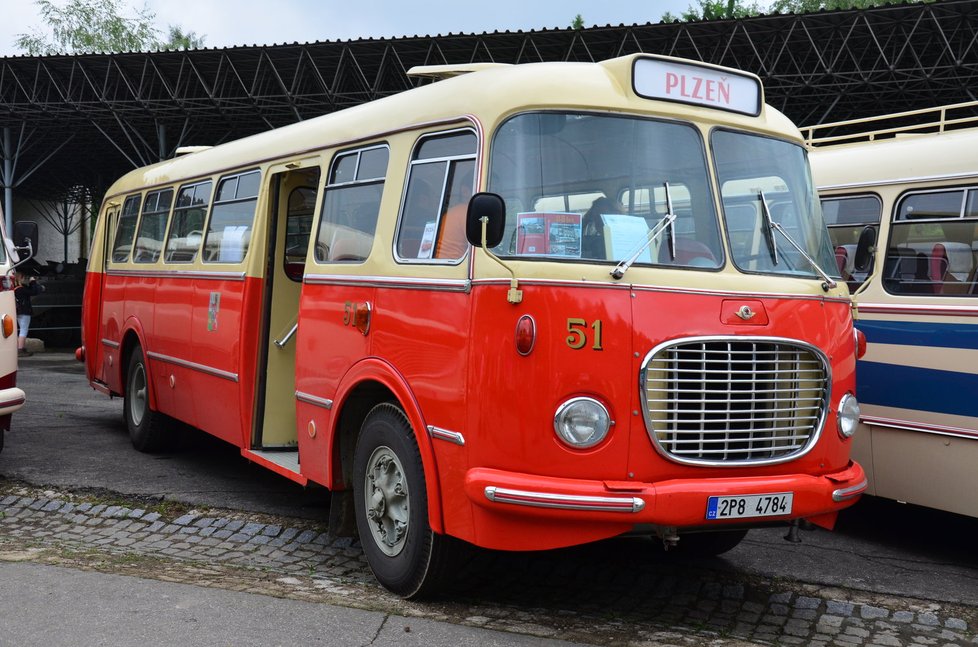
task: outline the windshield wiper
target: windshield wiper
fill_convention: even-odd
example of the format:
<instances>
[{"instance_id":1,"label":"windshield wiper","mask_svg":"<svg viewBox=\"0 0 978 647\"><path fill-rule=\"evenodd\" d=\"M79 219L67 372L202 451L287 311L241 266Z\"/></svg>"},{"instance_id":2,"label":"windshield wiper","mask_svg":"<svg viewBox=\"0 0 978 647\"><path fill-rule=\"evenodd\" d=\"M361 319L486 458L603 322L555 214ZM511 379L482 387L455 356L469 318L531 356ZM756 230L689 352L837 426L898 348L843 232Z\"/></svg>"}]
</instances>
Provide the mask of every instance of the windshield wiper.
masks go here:
<instances>
[{"instance_id":1,"label":"windshield wiper","mask_svg":"<svg viewBox=\"0 0 978 647\"><path fill-rule=\"evenodd\" d=\"M669 182L664 183L666 202L666 213L663 217L647 234L647 238L631 255L619 262L615 269L611 271L611 276L616 279L621 279L629 268L648 247L659 238L666 229L670 230L669 247L671 258L675 260L676 252L675 247L674 222L677 216L673 211Z\"/></svg>"},{"instance_id":2,"label":"windshield wiper","mask_svg":"<svg viewBox=\"0 0 978 647\"><path fill-rule=\"evenodd\" d=\"M761 207L763 220L766 225L765 232L774 265L778 265L778 251L774 234L775 230L782 235L801 255L815 270L818 275L823 279L822 287L824 291L835 288L838 284L826 274L818 264L785 230L781 225L772 218L763 190L758 190L758 197Z\"/></svg>"}]
</instances>

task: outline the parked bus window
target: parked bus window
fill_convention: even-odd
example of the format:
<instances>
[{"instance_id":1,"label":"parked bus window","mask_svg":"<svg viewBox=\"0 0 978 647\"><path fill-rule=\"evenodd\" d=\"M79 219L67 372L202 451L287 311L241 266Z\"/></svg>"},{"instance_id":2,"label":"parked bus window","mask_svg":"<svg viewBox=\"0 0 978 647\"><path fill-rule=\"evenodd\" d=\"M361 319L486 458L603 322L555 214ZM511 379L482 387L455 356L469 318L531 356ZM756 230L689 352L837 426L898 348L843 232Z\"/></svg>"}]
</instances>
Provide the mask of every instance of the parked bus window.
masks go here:
<instances>
[{"instance_id":1,"label":"parked bus window","mask_svg":"<svg viewBox=\"0 0 978 647\"><path fill-rule=\"evenodd\" d=\"M204 245L204 262L238 263L243 260L248 250L257 201L260 176L258 170L239 175L223 178L219 184L217 194L211 214Z\"/></svg>"},{"instance_id":2,"label":"parked bus window","mask_svg":"<svg viewBox=\"0 0 978 647\"><path fill-rule=\"evenodd\" d=\"M363 262L368 257L373 244L385 179L389 152L388 147L377 147L339 155L335 160L326 188L315 250L315 259L319 262Z\"/></svg>"},{"instance_id":3,"label":"parked bus window","mask_svg":"<svg viewBox=\"0 0 978 647\"><path fill-rule=\"evenodd\" d=\"M851 291L856 290L872 272L872 258L868 267L856 268L855 259L859 239L866 227L872 227L874 231L878 230L883 206L878 196L872 195L859 195L835 198L828 198L821 200L821 206L835 254L837 270L841 276L848 284Z\"/></svg>"},{"instance_id":4,"label":"parked bus window","mask_svg":"<svg viewBox=\"0 0 978 647\"><path fill-rule=\"evenodd\" d=\"M468 246L464 236L464 206L460 209L455 207L466 203L472 192L474 161L478 142L474 133L467 131L423 138L417 146L412 160L404 203L398 230L396 248L399 260L457 260L463 257Z\"/></svg>"},{"instance_id":5,"label":"parked bus window","mask_svg":"<svg viewBox=\"0 0 978 647\"><path fill-rule=\"evenodd\" d=\"M723 254L701 140L696 130L687 125L638 118L574 113L527 113L508 120L495 135L490 173L490 190L505 196L508 209L505 236L495 251L499 255L546 259L566 257L614 264L627 258L662 220L664 214L654 210L648 194L661 195L664 212L666 183L677 217L675 223L634 260L639 264L663 264L710 268L721 267ZM534 205L535 212L513 211L515 202ZM627 207L605 196L620 196L628 203Z\"/></svg>"},{"instance_id":6,"label":"parked bus window","mask_svg":"<svg viewBox=\"0 0 978 647\"><path fill-rule=\"evenodd\" d=\"M165 263L190 263L195 261L201 245L212 185L211 181L183 186L180 190L174 209L166 246Z\"/></svg>"},{"instance_id":7,"label":"parked bus window","mask_svg":"<svg viewBox=\"0 0 978 647\"><path fill-rule=\"evenodd\" d=\"M137 232L135 250L133 254L133 261L139 263L154 263L159 259L166 230L173 194L173 188L147 194Z\"/></svg>"},{"instance_id":8,"label":"parked bus window","mask_svg":"<svg viewBox=\"0 0 978 647\"><path fill-rule=\"evenodd\" d=\"M126 197L118 222L112 257L113 262L125 262L129 259L132 247L133 238L135 233L138 220L141 196L137 195Z\"/></svg>"},{"instance_id":9,"label":"parked bus window","mask_svg":"<svg viewBox=\"0 0 978 647\"><path fill-rule=\"evenodd\" d=\"M978 217L968 208L975 203L968 197L975 192L961 188L910 194L902 198L895 213L885 257L883 284L886 290L894 294L972 295L973 273L975 269L975 250L978 244L975 234Z\"/></svg>"}]
</instances>

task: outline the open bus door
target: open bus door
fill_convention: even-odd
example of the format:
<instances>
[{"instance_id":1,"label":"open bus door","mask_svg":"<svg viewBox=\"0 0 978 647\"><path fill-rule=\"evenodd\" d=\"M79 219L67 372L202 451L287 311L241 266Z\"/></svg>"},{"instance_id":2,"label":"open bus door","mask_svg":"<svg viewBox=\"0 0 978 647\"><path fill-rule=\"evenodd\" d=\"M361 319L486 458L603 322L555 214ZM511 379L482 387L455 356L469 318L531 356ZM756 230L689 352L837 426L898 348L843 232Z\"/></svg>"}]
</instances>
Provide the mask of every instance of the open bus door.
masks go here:
<instances>
[{"instance_id":1,"label":"open bus door","mask_svg":"<svg viewBox=\"0 0 978 647\"><path fill-rule=\"evenodd\" d=\"M306 479L299 474L295 387L296 339L300 296L308 243L317 196L320 174L317 160L303 160L275 166L268 171L268 237L267 264L265 268L261 343L256 388L254 424L250 446L245 455L302 484Z\"/></svg>"}]
</instances>

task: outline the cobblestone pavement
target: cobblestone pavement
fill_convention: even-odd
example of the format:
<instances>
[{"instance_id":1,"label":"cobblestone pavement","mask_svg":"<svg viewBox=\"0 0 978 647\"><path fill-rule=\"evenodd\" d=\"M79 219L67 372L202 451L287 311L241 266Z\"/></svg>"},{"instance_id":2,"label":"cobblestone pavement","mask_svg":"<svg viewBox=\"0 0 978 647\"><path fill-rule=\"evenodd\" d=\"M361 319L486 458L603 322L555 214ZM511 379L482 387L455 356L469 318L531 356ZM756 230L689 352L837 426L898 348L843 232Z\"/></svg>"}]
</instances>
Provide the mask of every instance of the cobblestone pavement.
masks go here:
<instances>
[{"instance_id":1,"label":"cobblestone pavement","mask_svg":"<svg viewBox=\"0 0 978 647\"><path fill-rule=\"evenodd\" d=\"M191 510L161 501L114 500L110 497L41 490L0 480L0 560L28 560L385 611L399 615L430 618L512 632L603 645L736 645L749 644L867 646L978 645L978 607L954 606L927 601L889 598L852 591L786 582L754 579L656 553L648 540L617 540L580 548L529 554L476 553L457 590L441 601L411 604L388 594L373 580L356 540L334 537L307 521L219 510Z\"/></svg>"}]
</instances>

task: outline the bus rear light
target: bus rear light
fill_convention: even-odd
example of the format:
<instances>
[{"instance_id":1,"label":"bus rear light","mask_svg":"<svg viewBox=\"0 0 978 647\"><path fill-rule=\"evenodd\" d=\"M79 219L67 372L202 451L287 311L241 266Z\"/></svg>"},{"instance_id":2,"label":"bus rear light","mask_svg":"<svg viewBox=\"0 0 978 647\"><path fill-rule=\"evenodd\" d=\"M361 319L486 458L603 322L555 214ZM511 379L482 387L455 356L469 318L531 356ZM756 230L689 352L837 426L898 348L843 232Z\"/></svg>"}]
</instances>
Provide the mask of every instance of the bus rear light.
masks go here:
<instances>
[{"instance_id":1,"label":"bus rear light","mask_svg":"<svg viewBox=\"0 0 978 647\"><path fill-rule=\"evenodd\" d=\"M516 327L515 335L515 339L517 351L520 355L525 356L529 355L533 350L535 343L536 328L534 319L528 315L523 315L519 320Z\"/></svg>"},{"instance_id":2,"label":"bus rear light","mask_svg":"<svg viewBox=\"0 0 978 647\"><path fill-rule=\"evenodd\" d=\"M861 359L865 355L867 348L867 341L864 333L854 327L855 345L856 359Z\"/></svg>"},{"instance_id":3,"label":"bus rear light","mask_svg":"<svg viewBox=\"0 0 978 647\"><path fill-rule=\"evenodd\" d=\"M14 334L14 319L8 314L4 314L2 317L2 332L4 338L8 338Z\"/></svg>"}]
</instances>

